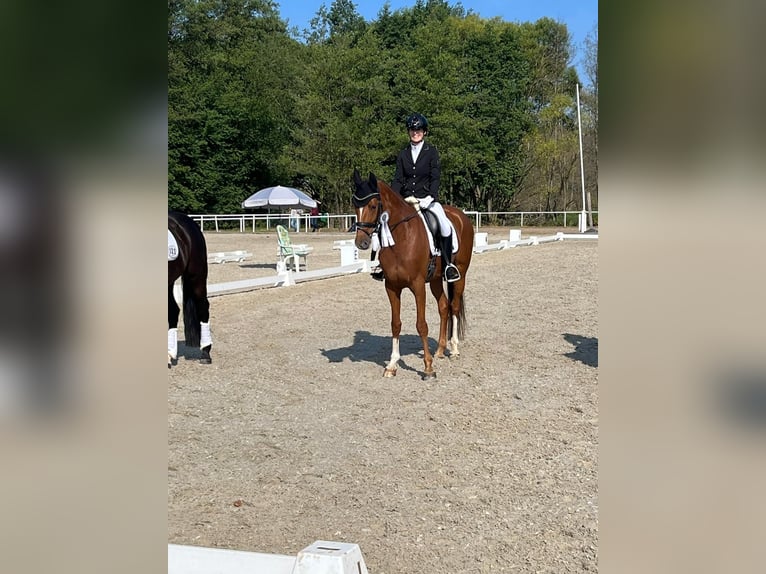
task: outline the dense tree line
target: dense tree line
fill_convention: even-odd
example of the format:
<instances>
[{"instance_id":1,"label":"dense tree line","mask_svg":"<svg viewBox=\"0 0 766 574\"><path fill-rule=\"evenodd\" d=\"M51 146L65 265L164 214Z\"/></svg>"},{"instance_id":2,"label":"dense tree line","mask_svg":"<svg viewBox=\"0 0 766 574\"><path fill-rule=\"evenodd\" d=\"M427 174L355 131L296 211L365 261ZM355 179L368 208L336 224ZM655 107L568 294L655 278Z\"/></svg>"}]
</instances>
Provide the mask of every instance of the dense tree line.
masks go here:
<instances>
[{"instance_id":1,"label":"dense tree line","mask_svg":"<svg viewBox=\"0 0 766 574\"><path fill-rule=\"evenodd\" d=\"M414 110L425 114L431 125L430 138L442 155L442 200L478 211L580 209L581 195L575 84L582 84L573 65L574 51L567 26L548 18L525 24L482 18L444 0L417 0L412 7L392 11L386 2L373 22L364 21L351 0L337 0L319 9L308 30L288 30L273 0L169 0L168 41L169 89L168 136L168 206L194 213L241 213L241 201L262 187L279 184L302 188L321 200L329 212L347 212L350 207L351 175L355 167L391 181L397 152L408 142L403 119ZM586 43L586 69L591 85L581 93L584 140L587 149L586 185L597 208L597 114L596 31Z\"/></svg>"}]
</instances>

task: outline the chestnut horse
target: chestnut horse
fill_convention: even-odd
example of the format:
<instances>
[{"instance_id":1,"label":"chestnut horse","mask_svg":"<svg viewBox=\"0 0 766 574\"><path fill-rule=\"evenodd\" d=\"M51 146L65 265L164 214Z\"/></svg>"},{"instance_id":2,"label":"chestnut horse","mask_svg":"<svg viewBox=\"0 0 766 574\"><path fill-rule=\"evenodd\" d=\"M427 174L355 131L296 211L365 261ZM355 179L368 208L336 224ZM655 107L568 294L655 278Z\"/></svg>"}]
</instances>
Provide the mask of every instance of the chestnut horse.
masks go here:
<instances>
[{"instance_id":1,"label":"chestnut horse","mask_svg":"<svg viewBox=\"0 0 766 574\"><path fill-rule=\"evenodd\" d=\"M168 211L168 228L178 243L178 253L176 258L168 261L168 368L177 358L177 329L180 310L174 296L174 283L180 276L182 284L182 296L185 342L186 347L200 347L202 352L201 363L211 364L210 352L212 345L209 321L209 304L207 296L207 281L208 275L207 248L204 236L198 224L185 214L175 211Z\"/></svg>"},{"instance_id":2,"label":"chestnut horse","mask_svg":"<svg viewBox=\"0 0 766 574\"><path fill-rule=\"evenodd\" d=\"M379 255L379 263L384 273L386 290L391 308L392 352L384 371L384 377L395 377L399 355L401 292L407 287L415 297L417 310L416 327L423 344L425 369L423 378L434 377L433 358L428 346L428 326L426 320L426 283L438 303L440 326L436 357L443 358L449 340L451 357L459 357L458 343L464 337L466 325L464 295L466 276L472 255L474 233L472 223L462 210L443 204L444 211L453 225L459 241L458 250L453 255L453 263L458 267L461 277L457 282L447 283L447 294L444 289L442 257L432 257L428 234L419 213L388 185L371 173L366 182L356 169L353 175L355 190L352 200L357 214L355 244L361 251L371 248L374 234L385 235L389 232L393 245L382 239Z\"/></svg>"}]
</instances>

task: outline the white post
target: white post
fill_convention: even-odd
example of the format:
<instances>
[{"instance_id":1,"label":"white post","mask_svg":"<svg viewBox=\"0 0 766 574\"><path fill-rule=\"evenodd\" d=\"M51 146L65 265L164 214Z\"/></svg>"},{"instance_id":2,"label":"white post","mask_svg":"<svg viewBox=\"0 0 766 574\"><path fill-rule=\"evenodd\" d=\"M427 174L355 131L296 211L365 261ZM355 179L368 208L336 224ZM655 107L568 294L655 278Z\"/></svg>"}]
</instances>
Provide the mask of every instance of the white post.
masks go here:
<instances>
[{"instance_id":1,"label":"white post","mask_svg":"<svg viewBox=\"0 0 766 574\"><path fill-rule=\"evenodd\" d=\"M577 111L578 123L579 141L580 161L582 196L582 211L581 216L579 219L579 229L580 233L584 233L587 227L586 218L586 207L585 188L584 171L583 152L582 135L580 109L579 84L576 85L577 103Z\"/></svg>"}]
</instances>

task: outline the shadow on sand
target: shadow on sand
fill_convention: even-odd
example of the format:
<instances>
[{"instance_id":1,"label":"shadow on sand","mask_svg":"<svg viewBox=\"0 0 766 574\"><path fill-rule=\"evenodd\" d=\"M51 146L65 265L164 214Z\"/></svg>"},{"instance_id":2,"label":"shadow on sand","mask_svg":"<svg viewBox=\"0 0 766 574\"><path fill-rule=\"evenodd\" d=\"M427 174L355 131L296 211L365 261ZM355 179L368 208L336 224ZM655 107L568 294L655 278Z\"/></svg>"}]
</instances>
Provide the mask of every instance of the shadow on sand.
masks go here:
<instances>
[{"instance_id":1,"label":"shadow on sand","mask_svg":"<svg viewBox=\"0 0 766 574\"><path fill-rule=\"evenodd\" d=\"M598 340L599 339L566 333L563 336L565 340L574 346L574 351L564 354L568 357L581 362L586 365L594 367L598 367Z\"/></svg>"},{"instance_id":2,"label":"shadow on sand","mask_svg":"<svg viewBox=\"0 0 766 574\"><path fill-rule=\"evenodd\" d=\"M354 342L349 346L335 349L320 349L321 353L331 362L342 362L347 359L353 362L370 362L385 367L390 357L391 351L391 336L384 336L374 335L367 331L357 331L354 335ZM420 371L406 364L403 359L413 356L418 357L422 369L422 345L420 337L416 335L400 335L399 348L401 357L398 369L419 373ZM433 352L437 342L429 337L429 347Z\"/></svg>"}]
</instances>

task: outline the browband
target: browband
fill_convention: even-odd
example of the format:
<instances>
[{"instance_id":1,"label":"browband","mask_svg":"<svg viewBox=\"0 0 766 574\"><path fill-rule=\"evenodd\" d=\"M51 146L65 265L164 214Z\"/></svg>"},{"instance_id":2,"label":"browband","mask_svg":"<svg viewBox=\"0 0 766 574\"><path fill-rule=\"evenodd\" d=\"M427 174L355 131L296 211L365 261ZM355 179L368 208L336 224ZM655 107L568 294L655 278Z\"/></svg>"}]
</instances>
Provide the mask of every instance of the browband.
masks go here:
<instances>
[{"instance_id":1,"label":"browband","mask_svg":"<svg viewBox=\"0 0 766 574\"><path fill-rule=\"evenodd\" d=\"M360 208L365 206L371 199L380 197L380 193L376 190L364 196L358 196L355 192L352 196L352 202L355 207Z\"/></svg>"}]
</instances>

